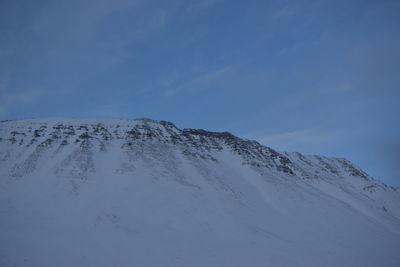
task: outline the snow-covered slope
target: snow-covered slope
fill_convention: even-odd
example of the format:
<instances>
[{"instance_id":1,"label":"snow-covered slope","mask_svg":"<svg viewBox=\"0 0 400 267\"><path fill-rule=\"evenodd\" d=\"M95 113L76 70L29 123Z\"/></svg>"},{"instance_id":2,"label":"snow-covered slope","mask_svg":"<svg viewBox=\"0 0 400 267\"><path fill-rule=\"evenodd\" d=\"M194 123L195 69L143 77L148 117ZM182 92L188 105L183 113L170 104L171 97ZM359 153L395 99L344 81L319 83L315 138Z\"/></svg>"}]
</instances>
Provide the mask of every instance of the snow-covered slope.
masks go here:
<instances>
[{"instance_id":1,"label":"snow-covered slope","mask_svg":"<svg viewBox=\"0 0 400 267\"><path fill-rule=\"evenodd\" d=\"M400 266L400 189L388 186L372 178L345 159L303 155L298 153L281 153L252 141L241 139L225 132L221 133L190 129L179 129L171 123L146 119L129 120L33 119L28 120L0 122L0 266L190 266Z\"/></svg>"}]
</instances>

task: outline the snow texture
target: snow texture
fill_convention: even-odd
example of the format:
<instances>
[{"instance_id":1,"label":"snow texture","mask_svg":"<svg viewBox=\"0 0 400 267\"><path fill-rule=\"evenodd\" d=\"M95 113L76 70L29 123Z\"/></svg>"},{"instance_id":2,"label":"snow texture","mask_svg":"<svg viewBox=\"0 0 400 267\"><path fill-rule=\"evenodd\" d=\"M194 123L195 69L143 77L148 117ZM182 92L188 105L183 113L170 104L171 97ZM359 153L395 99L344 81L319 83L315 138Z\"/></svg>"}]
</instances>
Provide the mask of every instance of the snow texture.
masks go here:
<instances>
[{"instance_id":1,"label":"snow texture","mask_svg":"<svg viewBox=\"0 0 400 267\"><path fill-rule=\"evenodd\" d=\"M56 266L61 267L106 266L307 266L400 266L400 190L373 179L346 159L304 155L297 153L281 153L254 141L238 138L227 132L219 133L193 129L178 129L173 123L148 119L126 120L111 120L54 118L0 122L0 266Z\"/></svg>"}]
</instances>

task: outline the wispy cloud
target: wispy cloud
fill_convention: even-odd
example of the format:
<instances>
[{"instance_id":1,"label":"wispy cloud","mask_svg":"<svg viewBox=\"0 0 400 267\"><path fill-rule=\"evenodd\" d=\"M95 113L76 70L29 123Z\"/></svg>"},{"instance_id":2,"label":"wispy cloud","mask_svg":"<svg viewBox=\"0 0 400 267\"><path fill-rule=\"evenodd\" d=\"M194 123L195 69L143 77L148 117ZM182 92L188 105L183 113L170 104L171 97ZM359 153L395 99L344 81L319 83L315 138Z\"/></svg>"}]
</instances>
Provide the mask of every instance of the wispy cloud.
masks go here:
<instances>
[{"instance_id":1,"label":"wispy cloud","mask_svg":"<svg viewBox=\"0 0 400 267\"><path fill-rule=\"evenodd\" d=\"M107 104L99 105L83 114L78 114L81 116L83 115L84 117L93 118L100 118L98 117L105 118L135 118L135 114L129 114L126 110L126 109L123 104L109 103Z\"/></svg>"},{"instance_id":2,"label":"wispy cloud","mask_svg":"<svg viewBox=\"0 0 400 267\"><path fill-rule=\"evenodd\" d=\"M223 2L223 0L204 0L200 1L195 1L190 5L187 7L186 12L193 13L195 13L206 9L216 4L216 3Z\"/></svg>"},{"instance_id":3,"label":"wispy cloud","mask_svg":"<svg viewBox=\"0 0 400 267\"><path fill-rule=\"evenodd\" d=\"M277 20L289 17L295 14L296 11L295 10L293 6L285 6L276 10L270 17L273 20Z\"/></svg>"},{"instance_id":4,"label":"wispy cloud","mask_svg":"<svg viewBox=\"0 0 400 267\"><path fill-rule=\"evenodd\" d=\"M165 96L173 96L179 93L184 92L191 91L189 92L206 90L207 89L221 81L225 80L226 76L232 74L235 70L236 65L233 64L214 69L210 69L202 73L196 74L187 81L182 83L178 86L167 89L164 93Z\"/></svg>"},{"instance_id":5,"label":"wispy cloud","mask_svg":"<svg viewBox=\"0 0 400 267\"><path fill-rule=\"evenodd\" d=\"M301 129L292 131L282 132L274 134L270 134L254 133L246 134L245 137L250 139L254 139L265 145L278 149L278 150L289 151L289 152L294 150L301 151L311 151L322 145L330 144L339 142L348 136L348 134L341 131L327 130L320 129L316 128L310 128L306 129Z\"/></svg>"},{"instance_id":6,"label":"wispy cloud","mask_svg":"<svg viewBox=\"0 0 400 267\"><path fill-rule=\"evenodd\" d=\"M378 139L373 145L374 152L373 156L373 160L376 161L378 166L386 171L389 180L392 184L396 184L400 187L400 167L399 163L400 155L400 138L393 138Z\"/></svg>"},{"instance_id":7,"label":"wispy cloud","mask_svg":"<svg viewBox=\"0 0 400 267\"><path fill-rule=\"evenodd\" d=\"M0 90L0 109L2 114L5 115L11 112L19 109L32 107L38 104L38 102L51 93L45 89L41 88L29 88L22 90L18 90L10 91L2 89L4 90Z\"/></svg>"}]
</instances>

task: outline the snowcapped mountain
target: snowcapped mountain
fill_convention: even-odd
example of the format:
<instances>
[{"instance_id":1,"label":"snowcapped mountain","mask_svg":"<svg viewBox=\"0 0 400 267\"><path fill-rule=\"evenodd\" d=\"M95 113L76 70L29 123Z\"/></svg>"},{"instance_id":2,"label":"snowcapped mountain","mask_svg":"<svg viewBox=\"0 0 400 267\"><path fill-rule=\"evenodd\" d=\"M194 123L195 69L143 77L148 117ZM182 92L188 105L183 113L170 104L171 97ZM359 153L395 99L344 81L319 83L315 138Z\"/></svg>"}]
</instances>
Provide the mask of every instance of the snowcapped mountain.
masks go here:
<instances>
[{"instance_id":1,"label":"snowcapped mountain","mask_svg":"<svg viewBox=\"0 0 400 267\"><path fill-rule=\"evenodd\" d=\"M178 128L170 122L143 119L131 120L33 119L0 122L0 266L108 266L400 266L400 190L373 179L346 159L278 152L257 142L238 138L230 133Z\"/></svg>"}]
</instances>

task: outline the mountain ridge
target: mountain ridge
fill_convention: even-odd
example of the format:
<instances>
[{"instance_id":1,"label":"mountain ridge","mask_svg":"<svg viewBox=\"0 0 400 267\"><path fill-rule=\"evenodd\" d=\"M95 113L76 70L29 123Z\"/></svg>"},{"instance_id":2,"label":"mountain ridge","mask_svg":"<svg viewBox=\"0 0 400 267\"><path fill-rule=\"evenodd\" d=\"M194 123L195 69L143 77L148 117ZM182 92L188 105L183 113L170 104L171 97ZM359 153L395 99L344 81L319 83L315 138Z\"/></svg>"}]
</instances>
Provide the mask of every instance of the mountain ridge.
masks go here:
<instances>
[{"instance_id":1,"label":"mountain ridge","mask_svg":"<svg viewBox=\"0 0 400 267\"><path fill-rule=\"evenodd\" d=\"M283 164L290 162L288 156L293 155L298 157L303 160L307 157L317 157L321 162L325 159L332 159L341 162L346 165L353 171L355 175L362 177L368 180L370 178L366 173L346 159L342 158L330 157L314 155L304 155L298 152L279 152L254 140L251 140L238 137L228 132L219 132L209 131L202 129L189 128L179 129L176 125L171 122L162 120L159 121L147 118L131 119L106 119L52 118L37 118L25 120L11 120L1 121L0 123L28 123L39 124L43 127L34 130L30 144L36 141L34 137L40 137L39 133L47 131L47 124L51 123L54 131L50 132L45 142L51 142L61 138L65 141L71 136L75 136L75 131L81 130L77 140L98 136L99 131L102 131L102 137L105 142L110 138L124 139L117 134L115 137L112 133L108 132L104 126L108 124L108 126L119 128L121 124L126 127L134 127L126 132L128 139L139 139L146 140L146 136L150 139L163 136L160 132L160 128L155 127L153 132L149 124L162 125L173 138L173 140L163 140L170 141L174 144L178 142L188 142L196 146L191 137L196 136L201 137L209 137L223 140L227 144L231 145L238 150L242 147L246 146L250 146L262 153L263 147L270 158L277 158L283 163L276 168L294 175L293 171ZM13 143L19 142L21 146L25 140L22 138L15 138L19 135L28 136L26 132L20 133L14 129L9 134L8 138L4 137L7 133L3 130L1 140L7 140ZM176 140L177 133L187 138L185 139ZM60 136L60 131L56 130L70 130L70 132L65 132L63 137ZM136 128L141 125L142 130L147 132L141 132ZM216 149L222 149L214 144L216 146L210 147ZM92 132L89 131L88 126L92 126ZM328 169L332 167L325 163ZM76 129L71 128L75 123ZM28 132L33 132L29 128ZM250 154L248 150L244 152Z\"/></svg>"}]
</instances>

